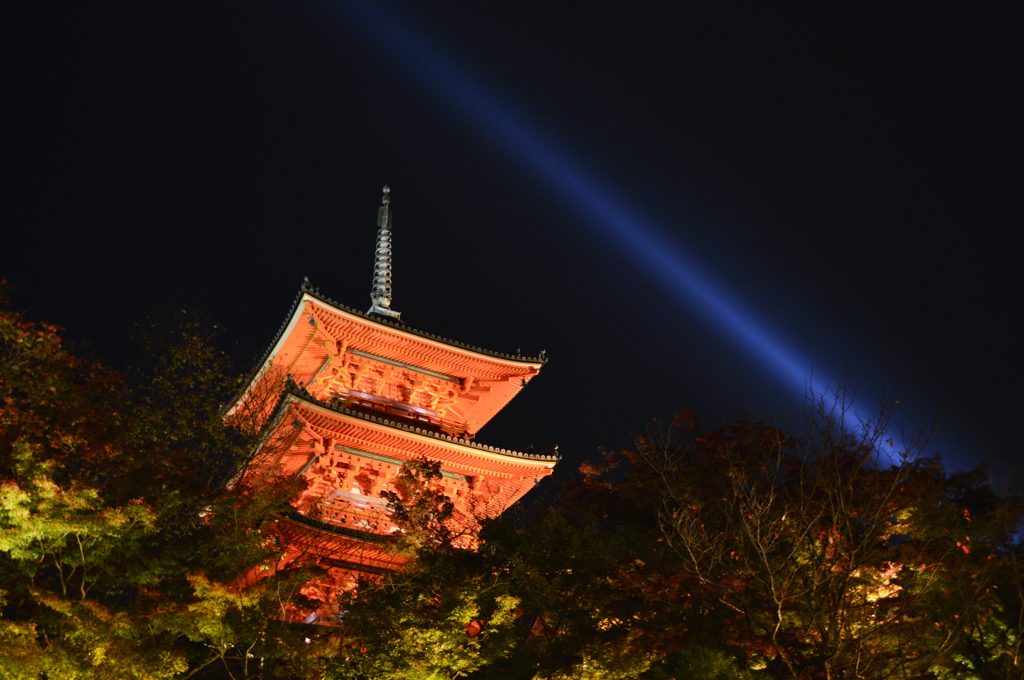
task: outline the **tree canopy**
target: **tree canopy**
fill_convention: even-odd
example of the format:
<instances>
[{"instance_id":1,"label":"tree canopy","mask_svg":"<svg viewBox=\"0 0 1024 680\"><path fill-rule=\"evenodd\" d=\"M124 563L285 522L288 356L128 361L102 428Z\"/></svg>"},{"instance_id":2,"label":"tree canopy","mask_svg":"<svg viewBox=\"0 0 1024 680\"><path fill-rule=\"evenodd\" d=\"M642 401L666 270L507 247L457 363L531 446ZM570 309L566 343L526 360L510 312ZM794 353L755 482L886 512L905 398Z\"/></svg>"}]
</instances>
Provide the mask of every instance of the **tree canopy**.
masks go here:
<instances>
[{"instance_id":1,"label":"tree canopy","mask_svg":"<svg viewBox=\"0 0 1024 680\"><path fill-rule=\"evenodd\" d=\"M1022 498L1010 490L992 488L983 469L950 473L914 441L904 448L886 440L885 420L850 430L841 414L817 403L802 431L793 433L742 419L705 431L690 413L567 476L556 493L487 520L469 542L442 490L438 463L414 460L403 469L399 493L384 492L399 532L391 545L406 561L402 571L366 575L356 590L338 594L339 626L304 626L284 622L286 608L304 605L303 588L323 576L311 565L280 562L284 550L268 527L287 509L301 482L267 478L236 482L261 436L258 419L223 412L243 383L193 314L174 312L139 329L146 364L122 374L68 352L53 326L32 323L4 307L0 314L0 678L298 678L707 679L1006 679L1023 677L1024 592L1019 571Z\"/></svg>"},{"instance_id":2,"label":"tree canopy","mask_svg":"<svg viewBox=\"0 0 1024 680\"><path fill-rule=\"evenodd\" d=\"M313 575L300 569L282 569L244 592L232 585L242 573L272 563L281 551L259 527L274 516L295 492L294 486L268 480L259 489L225 486L253 450L256 433L243 417L225 425L222 409L241 384L228 370L225 356L212 348L208 331L188 313L174 313L175 320L139 329L151 365L127 377L66 351L55 327L31 323L6 309L0 312L0 601L0 678L166 678L242 672L261 658L280 657L300 669L309 656L304 634L279 624L282 603L302 599L298 589Z\"/></svg>"}]
</instances>

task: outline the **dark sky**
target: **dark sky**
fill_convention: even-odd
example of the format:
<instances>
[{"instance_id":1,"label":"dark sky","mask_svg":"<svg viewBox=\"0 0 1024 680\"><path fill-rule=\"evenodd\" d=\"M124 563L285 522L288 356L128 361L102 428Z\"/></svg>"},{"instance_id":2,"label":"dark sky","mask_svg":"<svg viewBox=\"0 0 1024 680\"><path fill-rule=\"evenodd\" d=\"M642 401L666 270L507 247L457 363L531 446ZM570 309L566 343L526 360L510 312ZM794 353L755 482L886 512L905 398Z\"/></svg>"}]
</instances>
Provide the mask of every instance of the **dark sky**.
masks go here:
<instances>
[{"instance_id":1,"label":"dark sky","mask_svg":"<svg viewBox=\"0 0 1024 680\"><path fill-rule=\"evenodd\" d=\"M752 339L722 325L703 301L653 264L660 257L709 280L754 328L793 347L816 382L847 376L863 409L898 390L902 424L942 422L934 449L958 467L992 459L1001 473L1021 457L1022 347L1024 189L1021 16L949 2L914 8L805 10L704 3L713 9L681 10L679 3L376 3L364 7L342 2L22 4L3 17L3 180L0 273L15 285L14 307L66 328L68 337L116 366L129 360L131 325L156 306L184 299L223 324L243 363L270 341L305 274L328 295L356 308L368 308L376 211L384 182L391 184L396 224L395 308L411 326L500 351L547 351L551 360L538 379L478 437L498 446L560 445L568 467L687 407L711 424L743 413L775 423L798 418L803 395L749 350ZM634 230L612 234L599 212L608 199L623 208ZM660 252L646 256L636 246L648 234L660 240Z\"/></svg>"}]
</instances>

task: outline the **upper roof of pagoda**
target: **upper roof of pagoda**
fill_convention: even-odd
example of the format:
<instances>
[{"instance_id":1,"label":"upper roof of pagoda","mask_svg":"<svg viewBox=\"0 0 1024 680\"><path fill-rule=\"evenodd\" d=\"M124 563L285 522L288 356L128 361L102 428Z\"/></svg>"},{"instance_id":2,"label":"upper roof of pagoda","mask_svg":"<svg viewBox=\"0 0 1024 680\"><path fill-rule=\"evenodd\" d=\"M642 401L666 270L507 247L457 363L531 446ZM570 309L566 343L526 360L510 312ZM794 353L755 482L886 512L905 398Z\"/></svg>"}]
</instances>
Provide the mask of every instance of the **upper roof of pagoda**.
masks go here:
<instances>
[{"instance_id":1,"label":"upper roof of pagoda","mask_svg":"<svg viewBox=\"0 0 1024 680\"><path fill-rule=\"evenodd\" d=\"M286 375L317 399L380 408L426 422L439 430L470 439L537 374L546 361L545 356L527 357L490 351L410 328L401 322L350 308L322 295L305 280L291 310L259 364L239 404L261 392L278 392Z\"/></svg>"}]
</instances>

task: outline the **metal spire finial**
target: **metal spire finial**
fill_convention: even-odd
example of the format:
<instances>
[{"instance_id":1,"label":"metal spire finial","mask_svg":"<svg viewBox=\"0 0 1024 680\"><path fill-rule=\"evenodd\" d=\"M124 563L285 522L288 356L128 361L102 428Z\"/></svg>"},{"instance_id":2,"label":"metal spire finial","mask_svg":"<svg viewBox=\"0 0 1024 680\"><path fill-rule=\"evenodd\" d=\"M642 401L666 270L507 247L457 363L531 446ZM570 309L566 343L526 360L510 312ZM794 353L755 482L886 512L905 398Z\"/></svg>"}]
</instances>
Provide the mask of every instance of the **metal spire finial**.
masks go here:
<instances>
[{"instance_id":1,"label":"metal spire finial","mask_svg":"<svg viewBox=\"0 0 1024 680\"><path fill-rule=\"evenodd\" d=\"M393 224L393 216L389 205L390 201L390 188L385 184L383 191L382 205L378 210L377 223L378 227L373 284L371 294L372 305L368 313L384 316L400 320L400 313L390 309L392 294L392 287L391 232Z\"/></svg>"}]
</instances>

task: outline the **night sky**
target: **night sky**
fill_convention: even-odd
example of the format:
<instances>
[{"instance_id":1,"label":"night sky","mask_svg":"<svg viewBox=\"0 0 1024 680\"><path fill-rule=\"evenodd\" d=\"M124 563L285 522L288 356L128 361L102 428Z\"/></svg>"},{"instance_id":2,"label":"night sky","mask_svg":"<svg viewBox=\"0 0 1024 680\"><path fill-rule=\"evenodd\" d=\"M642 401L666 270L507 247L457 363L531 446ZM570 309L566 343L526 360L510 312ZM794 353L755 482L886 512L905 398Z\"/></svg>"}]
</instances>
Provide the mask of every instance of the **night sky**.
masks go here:
<instances>
[{"instance_id":1,"label":"night sky","mask_svg":"<svg viewBox=\"0 0 1024 680\"><path fill-rule=\"evenodd\" d=\"M503 352L546 350L551 363L480 435L478 441L504 447L560 445L566 470L688 407L708 425L743 414L773 423L799 420L805 385L822 389L845 375L863 412L897 392L902 426L941 424L932 450L958 468L989 459L1001 480L1021 461L1024 367L1019 338L1024 300L1024 190L1021 17L959 3L839 11L828 3L811 10L770 6L596 3L201 3L10 3L3 18L3 166L0 271L14 286L13 307L63 327L75 346L119 367L131 361L131 327L156 307L182 303L205 309L245 368L267 346L306 275L326 295L361 310L369 307L376 211L386 181L396 217L394 307L415 328ZM802 373L783 377L764 354L785 346Z\"/></svg>"}]
</instances>

